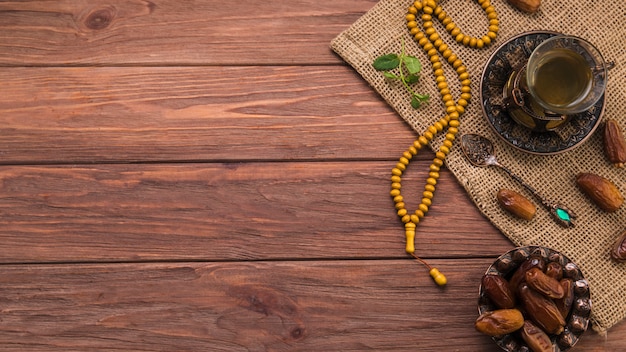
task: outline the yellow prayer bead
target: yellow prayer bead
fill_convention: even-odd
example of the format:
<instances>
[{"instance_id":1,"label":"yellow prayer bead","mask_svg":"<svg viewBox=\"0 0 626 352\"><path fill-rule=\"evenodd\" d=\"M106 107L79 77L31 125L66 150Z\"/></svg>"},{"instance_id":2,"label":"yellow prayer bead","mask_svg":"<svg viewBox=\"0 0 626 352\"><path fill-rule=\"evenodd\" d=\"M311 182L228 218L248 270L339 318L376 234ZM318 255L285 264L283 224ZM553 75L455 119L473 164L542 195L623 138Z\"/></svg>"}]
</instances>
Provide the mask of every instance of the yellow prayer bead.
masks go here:
<instances>
[{"instance_id":1,"label":"yellow prayer bead","mask_svg":"<svg viewBox=\"0 0 626 352\"><path fill-rule=\"evenodd\" d=\"M491 43L491 38L488 36L486 35L482 37L482 41L483 41L485 45L490 45Z\"/></svg>"},{"instance_id":2,"label":"yellow prayer bead","mask_svg":"<svg viewBox=\"0 0 626 352\"><path fill-rule=\"evenodd\" d=\"M438 121L433 124L433 125L435 128L437 132L441 132L442 131L444 127L442 123L439 121Z\"/></svg>"},{"instance_id":3,"label":"yellow prayer bead","mask_svg":"<svg viewBox=\"0 0 626 352\"><path fill-rule=\"evenodd\" d=\"M461 64L461 65L456 68L456 70L457 74L461 74L467 72L467 68L466 66Z\"/></svg>"},{"instance_id":4,"label":"yellow prayer bead","mask_svg":"<svg viewBox=\"0 0 626 352\"><path fill-rule=\"evenodd\" d=\"M469 36L465 36L463 39L463 45L468 46L471 39L471 37Z\"/></svg>"},{"instance_id":5,"label":"yellow prayer bead","mask_svg":"<svg viewBox=\"0 0 626 352\"><path fill-rule=\"evenodd\" d=\"M456 27L450 31L450 33L453 37L457 37L457 36L462 33L461 32L460 28ZM458 43L458 40L457 41Z\"/></svg>"},{"instance_id":6,"label":"yellow prayer bead","mask_svg":"<svg viewBox=\"0 0 626 352\"><path fill-rule=\"evenodd\" d=\"M447 58L448 63L452 64L454 62L458 59L457 55L453 54L451 55Z\"/></svg>"},{"instance_id":7,"label":"yellow prayer bead","mask_svg":"<svg viewBox=\"0 0 626 352\"><path fill-rule=\"evenodd\" d=\"M427 145L429 142L423 135L419 137L418 136L419 143L423 145Z\"/></svg>"},{"instance_id":8,"label":"yellow prayer bead","mask_svg":"<svg viewBox=\"0 0 626 352\"><path fill-rule=\"evenodd\" d=\"M406 165L399 162L396 164L396 168L402 171L405 171L406 169Z\"/></svg>"},{"instance_id":9,"label":"yellow prayer bead","mask_svg":"<svg viewBox=\"0 0 626 352\"><path fill-rule=\"evenodd\" d=\"M433 27L433 25L432 21L424 21L422 24L423 27L425 28L429 28Z\"/></svg>"},{"instance_id":10,"label":"yellow prayer bead","mask_svg":"<svg viewBox=\"0 0 626 352\"><path fill-rule=\"evenodd\" d=\"M441 75L442 76L437 76L435 80L438 83L442 82L446 82L446 80L445 76Z\"/></svg>"},{"instance_id":11,"label":"yellow prayer bead","mask_svg":"<svg viewBox=\"0 0 626 352\"><path fill-rule=\"evenodd\" d=\"M497 14L496 12L492 12L492 13L487 14L487 18L490 19L497 19Z\"/></svg>"},{"instance_id":12,"label":"yellow prayer bead","mask_svg":"<svg viewBox=\"0 0 626 352\"><path fill-rule=\"evenodd\" d=\"M434 171L436 172L440 171L440 166L439 166L432 164L431 164L429 168L430 171Z\"/></svg>"},{"instance_id":13,"label":"yellow prayer bead","mask_svg":"<svg viewBox=\"0 0 626 352\"><path fill-rule=\"evenodd\" d=\"M449 126L451 127L458 128L460 124L461 123L457 120L452 120L449 122Z\"/></svg>"},{"instance_id":14,"label":"yellow prayer bead","mask_svg":"<svg viewBox=\"0 0 626 352\"><path fill-rule=\"evenodd\" d=\"M452 148L453 144L452 142L448 140L444 140L442 144L444 146L449 147L447 148Z\"/></svg>"},{"instance_id":15,"label":"yellow prayer bead","mask_svg":"<svg viewBox=\"0 0 626 352\"><path fill-rule=\"evenodd\" d=\"M393 189L390 191L390 195L393 197L398 196L396 195L400 195L400 190L398 189Z\"/></svg>"},{"instance_id":16,"label":"yellow prayer bead","mask_svg":"<svg viewBox=\"0 0 626 352\"><path fill-rule=\"evenodd\" d=\"M434 135L437 134L438 130L437 129L434 125L432 125L428 127L428 131L432 134Z\"/></svg>"},{"instance_id":17,"label":"yellow prayer bead","mask_svg":"<svg viewBox=\"0 0 626 352\"><path fill-rule=\"evenodd\" d=\"M465 112L465 108L461 105L456 105L456 110L459 114L463 114Z\"/></svg>"},{"instance_id":18,"label":"yellow prayer bead","mask_svg":"<svg viewBox=\"0 0 626 352\"><path fill-rule=\"evenodd\" d=\"M430 205L431 207L432 203L431 199L425 198L426 197L422 198L422 204L429 207Z\"/></svg>"},{"instance_id":19,"label":"yellow prayer bead","mask_svg":"<svg viewBox=\"0 0 626 352\"><path fill-rule=\"evenodd\" d=\"M436 180L439 179L440 175L439 172L434 171L430 171L432 172L429 172L429 177L430 177ZM437 158L442 160L445 159L445 155L441 156L443 157Z\"/></svg>"},{"instance_id":20,"label":"yellow prayer bead","mask_svg":"<svg viewBox=\"0 0 626 352\"><path fill-rule=\"evenodd\" d=\"M424 191L422 195L423 195L423 197L428 199L432 199L434 195L433 194L432 192L428 191Z\"/></svg>"},{"instance_id":21,"label":"yellow prayer bead","mask_svg":"<svg viewBox=\"0 0 626 352\"><path fill-rule=\"evenodd\" d=\"M462 86L470 86L471 84L471 80L469 79L465 79L467 80L462 80L461 83Z\"/></svg>"},{"instance_id":22,"label":"yellow prayer bead","mask_svg":"<svg viewBox=\"0 0 626 352\"><path fill-rule=\"evenodd\" d=\"M448 86L447 82L443 81L444 82L439 82L437 85L438 89L441 89L439 90L446 88L448 88Z\"/></svg>"},{"instance_id":23,"label":"yellow prayer bead","mask_svg":"<svg viewBox=\"0 0 626 352\"><path fill-rule=\"evenodd\" d=\"M498 19L497 18L495 19L489 19L489 23L490 27L492 25L499 26L499 22L500 23Z\"/></svg>"},{"instance_id":24,"label":"yellow prayer bead","mask_svg":"<svg viewBox=\"0 0 626 352\"><path fill-rule=\"evenodd\" d=\"M428 212L429 209L427 205L423 203L421 203L418 207L424 214Z\"/></svg>"},{"instance_id":25,"label":"yellow prayer bead","mask_svg":"<svg viewBox=\"0 0 626 352\"><path fill-rule=\"evenodd\" d=\"M437 184L437 180L435 178L429 177L428 179L427 177L426 183L434 186ZM441 162L441 159L435 159L433 160L439 160L437 161Z\"/></svg>"},{"instance_id":26,"label":"yellow prayer bead","mask_svg":"<svg viewBox=\"0 0 626 352\"><path fill-rule=\"evenodd\" d=\"M455 136L455 135L451 133L447 133L446 135L446 139L452 141L454 141L456 137Z\"/></svg>"},{"instance_id":27,"label":"yellow prayer bead","mask_svg":"<svg viewBox=\"0 0 626 352\"><path fill-rule=\"evenodd\" d=\"M449 49L449 46L447 44L443 43L442 44L438 46L439 53L440 52L442 53Z\"/></svg>"},{"instance_id":28,"label":"yellow prayer bead","mask_svg":"<svg viewBox=\"0 0 626 352\"><path fill-rule=\"evenodd\" d=\"M437 56L432 56L431 55L430 60L432 63L439 62L439 57Z\"/></svg>"},{"instance_id":29,"label":"yellow prayer bead","mask_svg":"<svg viewBox=\"0 0 626 352\"><path fill-rule=\"evenodd\" d=\"M492 40L496 38L497 36L496 32L493 31L489 31L487 34L488 37L492 39Z\"/></svg>"},{"instance_id":30,"label":"yellow prayer bead","mask_svg":"<svg viewBox=\"0 0 626 352\"><path fill-rule=\"evenodd\" d=\"M421 19L422 17L422 21L432 21L432 16L429 14L422 14Z\"/></svg>"},{"instance_id":31,"label":"yellow prayer bead","mask_svg":"<svg viewBox=\"0 0 626 352\"><path fill-rule=\"evenodd\" d=\"M401 221L406 224L407 223L412 222L411 219L411 218L408 214L408 212L406 215L402 216ZM414 222L412 223L416 223L418 222Z\"/></svg>"},{"instance_id":32,"label":"yellow prayer bead","mask_svg":"<svg viewBox=\"0 0 626 352\"><path fill-rule=\"evenodd\" d=\"M417 148L413 147L415 146L410 146L408 150L412 155L416 155L418 152Z\"/></svg>"},{"instance_id":33,"label":"yellow prayer bead","mask_svg":"<svg viewBox=\"0 0 626 352\"><path fill-rule=\"evenodd\" d=\"M455 112L457 112L456 106L455 106L453 101L452 100L452 105L446 107L446 113L449 115Z\"/></svg>"},{"instance_id":34,"label":"yellow prayer bead","mask_svg":"<svg viewBox=\"0 0 626 352\"><path fill-rule=\"evenodd\" d=\"M428 14L432 14L433 12L433 8L429 7L425 7L421 10L425 13Z\"/></svg>"},{"instance_id":35,"label":"yellow prayer bead","mask_svg":"<svg viewBox=\"0 0 626 352\"><path fill-rule=\"evenodd\" d=\"M450 131L448 132L454 134L458 133L458 129L455 127L449 127L448 131Z\"/></svg>"},{"instance_id":36,"label":"yellow prayer bead","mask_svg":"<svg viewBox=\"0 0 626 352\"><path fill-rule=\"evenodd\" d=\"M442 52L442 56L446 59L448 59L452 54L453 56L453 52L450 49L446 49L446 50Z\"/></svg>"},{"instance_id":37,"label":"yellow prayer bead","mask_svg":"<svg viewBox=\"0 0 626 352\"><path fill-rule=\"evenodd\" d=\"M456 35L455 39L458 43L462 43L465 38L465 35L462 33L460 33Z\"/></svg>"},{"instance_id":38,"label":"yellow prayer bead","mask_svg":"<svg viewBox=\"0 0 626 352\"><path fill-rule=\"evenodd\" d=\"M398 203L403 202L403 196L401 195L397 195L399 196L394 197L394 202Z\"/></svg>"},{"instance_id":39,"label":"yellow prayer bead","mask_svg":"<svg viewBox=\"0 0 626 352\"><path fill-rule=\"evenodd\" d=\"M477 41L477 39L473 37L471 37L469 41L469 46L472 48L476 47Z\"/></svg>"},{"instance_id":40,"label":"yellow prayer bead","mask_svg":"<svg viewBox=\"0 0 626 352\"><path fill-rule=\"evenodd\" d=\"M399 159L400 163L405 164L403 165L407 165L409 164L409 160L403 156L404 157L402 157Z\"/></svg>"},{"instance_id":41,"label":"yellow prayer bead","mask_svg":"<svg viewBox=\"0 0 626 352\"><path fill-rule=\"evenodd\" d=\"M445 24L444 23L446 31L450 32L451 31L456 27L456 24L455 23L450 21L449 23Z\"/></svg>"},{"instance_id":42,"label":"yellow prayer bead","mask_svg":"<svg viewBox=\"0 0 626 352\"><path fill-rule=\"evenodd\" d=\"M438 52L435 48L428 49L430 50L426 50L426 48L423 48L428 52L426 53L430 56L435 56L439 53ZM439 76L442 77L444 76ZM430 46L432 47L432 45Z\"/></svg>"},{"instance_id":43,"label":"yellow prayer bead","mask_svg":"<svg viewBox=\"0 0 626 352\"><path fill-rule=\"evenodd\" d=\"M416 224L419 223L420 219L420 216L418 215L416 210L415 214L411 214L410 217L411 221ZM421 217L423 217L423 214L420 210L420 213L422 213L422 215Z\"/></svg>"},{"instance_id":44,"label":"yellow prayer bead","mask_svg":"<svg viewBox=\"0 0 626 352\"><path fill-rule=\"evenodd\" d=\"M448 94L450 94L450 92L449 88L443 88L445 89L440 89L440 93L442 97Z\"/></svg>"},{"instance_id":45,"label":"yellow prayer bead","mask_svg":"<svg viewBox=\"0 0 626 352\"><path fill-rule=\"evenodd\" d=\"M450 150L447 146L443 145L441 146L440 146L439 150L443 153L447 155L448 153L449 155Z\"/></svg>"},{"instance_id":46,"label":"yellow prayer bead","mask_svg":"<svg viewBox=\"0 0 626 352\"><path fill-rule=\"evenodd\" d=\"M487 11L487 10L491 5L489 1L486 1L482 3L481 6L485 11L486 13Z\"/></svg>"},{"instance_id":47,"label":"yellow prayer bead","mask_svg":"<svg viewBox=\"0 0 626 352\"><path fill-rule=\"evenodd\" d=\"M488 27L488 31L495 33L497 33L499 29L499 26L494 24L495 25L491 25Z\"/></svg>"},{"instance_id":48,"label":"yellow prayer bead","mask_svg":"<svg viewBox=\"0 0 626 352\"><path fill-rule=\"evenodd\" d=\"M403 217L408 214L408 211L404 208L402 209L397 210L397 213L399 217Z\"/></svg>"},{"instance_id":49,"label":"yellow prayer bead","mask_svg":"<svg viewBox=\"0 0 626 352\"><path fill-rule=\"evenodd\" d=\"M460 98L462 99L459 99L457 103L459 106L466 107L468 105L468 101L464 99Z\"/></svg>"},{"instance_id":50,"label":"yellow prayer bead","mask_svg":"<svg viewBox=\"0 0 626 352\"><path fill-rule=\"evenodd\" d=\"M401 176L403 172L399 169L397 168L393 168L392 171L392 175L399 176Z\"/></svg>"},{"instance_id":51,"label":"yellow prayer bead","mask_svg":"<svg viewBox=\"0 0 626 352\"><path fill-rule=\"evenodd\" d=\"M469 74L468 72L464 72L460 74L459 75L459 79L462 80L469 79Z\"/></svg>"},{"instance_id":52,"label":"yellow prayer bead","mask_svg":"<svg viewBox=\"0 0 626 352\"><path fill-rule=\"evenodd\" d=\"M407 23L407 27L410 28L416 28L417 26L417 22L415 21L410 21Z\"/></svg>"},{"instance_id":53,"label":"yellow prayer bead","mask_svg":"<svg viewBox=\"0 0 626 352\"><path fill-rule=\"evenodd\" d=\"M434 135L428 131L425 131L423 134L424 138L430 141L431 140L434 138Z\"/></svg>"},{"instance_id":54,"label":"yellow prayer bead","mask_svg":"<svg viewBox=\"0 0 626 352\"><path fill-rule=\"evenodd\" d=\"M463 66L462 60L458 59L453 62L452 63L453 68L457 69L462 66Z\"/></svg>"},{"instance_id":55,"label":"yellow prayer bead","mask_svg":"<svg viewBox=\"0 0 626 352\"><path fill-rule=\"evenodd\" d=\"M427 191L431 192L431 193L435 191L435 187L432 185L427 185L429 184L425 185L424 189Z\"/></svg>"},{"instance_id":56,"label":"yellow prayer bead","mask_svg":"<svg viewBox=\"0 0 626 352\"><path fill-rule=\"evenodd\" d=\"M442 100L444 103L452 100L453 98L451 94L447 94L442 97Z\"/></svg>"},{"instance_id":57,"label":"yellow prayer bead","mask_svg":"<svg viewBox=\"0 0 626 352\"><path fill-rule=\"evenodd\" d=\"M435 32L436 33L434 33L429 36L429 40L432 42L434 42L438 39L440 38L439 34Z\"/></svg>"},{"instance_id":58,"label":"yellow prayer bead","mask_svg":"<svg viewBox=\"0 0 626 352\"><path fill-rule=\"evenodd\" d=\"M428 36L430 36L436 33L436 29L433 27L428 27L430 28L425 28L424 33Z\"/></svg>"},{"instance_id":59,"label":"yellow prayer bead","mask_svg":"<svg viewBox=\"0 0 626 352\"><path fill-rule=\"evenodd\" d=\"M403 157L407 159L408 160L412 159L413 155L410 151L407 151L403 152Z\"/></svg>"},{"instance_id":60,"label":"yellow prayer bead","mask_svg":"<svg viewBox=\"0 0 626 352\"><path fill-rule=\"evenodd\" d=\"M477 39L476 44L476 48L480 49L484 47L485 46L485 42L481 39Z\"/></svg>"},{"instance_id":61,"label":"yellow prayer bead","mask_svg":"<svg viewBox=\"0 0 626 352\"><path fill-rule=\"evenodd\" d=\"M436 69L438 70L434 70L434 75L438 77L439 76L443 76L444 74L444 73L443 69Z\"/></svg>"},{"instance_id":62,"label":"yellow prayer bead","mask_svg":"<svg viewBox=\"0 0 626 352\"><path fill-rule=\"evenodd\" d=\"M433 70L441 69L442 67L442 66L441 62L437 61L439 62L435 62L431 65L433 66Z\"/></svg>"},{"instance_id":63,"label":"yellow prayer bead","mask_svg":"<svg viewBox=\"0 0 626 352\"><path fill-rule=\"evenodd\" d=\"M393 182L397 182L397 183L401 182L401 177L396 175L392 175L390 179L392 183Z\"/></svg>"},{"instance_id":64,"label":"yellow prayer bead","mask_svg":"<svg viewBox=\"0 0 626 352\"><path fill-rule=\"evenodd\" d=\"M442 160L445 159L446 155L443 152L439 151L435 154L437 158Z\"/></svg>"},{"instance_id":65,"label":"yellow prayer bead","mask_svg":"<svg viewBox=\"0 0 626 352\"><path fill-rule=\"evenodd\" d=\"M425 45L429 43L428 38L424 37L422 37L419 41L420 46L424 47Z\"/></svg>"},{"instance_id":66,"label":"yellow prayer bead","mask_svg":"<svg viewBox=\"0 0 626 352\"><path fill-rule=\"evenodd\" d=\"M414 212L415 216L419 218L423 218L425 216L425 212L420 209L419 210L419 206L418 209ZM426 209L426 213L428 210L429 209Z\"/></svg>"},{"instance_id":67,"label":"yellow prayer bead","mask_svg":"<svg viewBox=\"0 0 626 352\"><path fill-rule=\"evenodd\" d=\"M395 204L395 206L396 210L405 209L405 203L403 202L399 202Z\"/></svg>"},{"instance_id":68,"label":"yellow prayer bead","mask_svg":"<svg viewBox=\"0 0 626 352\"><path fill-rule=\"evenodd\" d=\"M415 15L416 14L410 13L405 16L405 17L407 21L415 21L416 18Z\"/></svg>"}]
</instances>

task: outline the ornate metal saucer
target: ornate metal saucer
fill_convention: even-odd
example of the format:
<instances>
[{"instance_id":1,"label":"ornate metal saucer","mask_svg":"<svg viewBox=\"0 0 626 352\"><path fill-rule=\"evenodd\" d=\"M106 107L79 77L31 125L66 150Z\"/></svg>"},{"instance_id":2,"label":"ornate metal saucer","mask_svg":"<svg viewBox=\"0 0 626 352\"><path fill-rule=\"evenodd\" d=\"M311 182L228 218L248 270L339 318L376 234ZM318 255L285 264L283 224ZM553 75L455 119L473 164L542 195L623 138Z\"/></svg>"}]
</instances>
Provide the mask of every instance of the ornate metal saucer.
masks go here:
<instances>
[{"instance_id":1,"label":"ornate metal saucer","mask_svg":"<svg viewBox=\"0 0 626 352\"><path fill-rule=\"evenodd\" d=\"M516 122L505 108L505 99L507 83L514 72L525 65L534 48L545 40L561 33L549 31L532 31L523 33L510 39L498 47L487 61L480 82L480 96L483 112L488 123L497 134L510 145L520 150L534 154L545 155L557 154L573 149L586 141L598 126L605 109L605 95L592 107L584 112L568 116L567 121L550 131L542 132L534 131Z\"/></svg>"}]
</instances>

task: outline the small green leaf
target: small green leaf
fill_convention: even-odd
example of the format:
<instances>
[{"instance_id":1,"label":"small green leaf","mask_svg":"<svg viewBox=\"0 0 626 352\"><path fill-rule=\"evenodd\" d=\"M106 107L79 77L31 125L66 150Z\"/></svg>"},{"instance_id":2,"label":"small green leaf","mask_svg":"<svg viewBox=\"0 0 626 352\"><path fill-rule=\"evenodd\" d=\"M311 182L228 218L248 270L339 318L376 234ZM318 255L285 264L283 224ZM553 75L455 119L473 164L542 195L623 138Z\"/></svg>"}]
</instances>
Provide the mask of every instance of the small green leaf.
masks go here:
<instances>
[{"instance_id":1,"label":"small green leaf","mask_svg":"<svg viewBox=\"0 0 626 352\"><path fill-rule=\"evenodd\" d=\"M421 103L421 102L416 96L412 96L411 102L411 106L415 109L418 109L420 107Z\"/></svg>"},{"instance_id":2,"label":"small green leaf","mask_svg":"<svg viewBox=\"0 0 626 352\"><path fill-rule=\"evenodd\" d=\"M405 76L405 82L408 84L413 84L418 82L419 80L419 76L412 74Z\"/></svg>"},{"instance_id":3,"label":"small green leaf","mask_svg":"<svg viewBox=\"0 0 626 352\"><path fill-rule=\"evenodd\" d=\"M405 65L405 66L410 74L415 75L420 72L422 67L420 61L416 57L412 56L405 56L403 61Z\"/></svg>"},{"instance_id":4,"label":"small green leaf","mask_svg":"<svg viewBox=\"0 0 626 352\"><path fill-rule=\"evenodd\" d=\"M383 74L386 78L393 79L399 79L399 77L393 73L389 72L383 72Z\"/></svg>"},{"instance_id":5,"label":"small green leaf","mask_svg":"<svg viewBox=\"0 0 626 352\"><path fill-rule=\"evenodd\" d=\"M391 54L383 55L377 58L373 63L374 69L381 71L386 71L394 69L398 67L400 63L400 59L397 54Z\"/></svg>"}]
</instances>

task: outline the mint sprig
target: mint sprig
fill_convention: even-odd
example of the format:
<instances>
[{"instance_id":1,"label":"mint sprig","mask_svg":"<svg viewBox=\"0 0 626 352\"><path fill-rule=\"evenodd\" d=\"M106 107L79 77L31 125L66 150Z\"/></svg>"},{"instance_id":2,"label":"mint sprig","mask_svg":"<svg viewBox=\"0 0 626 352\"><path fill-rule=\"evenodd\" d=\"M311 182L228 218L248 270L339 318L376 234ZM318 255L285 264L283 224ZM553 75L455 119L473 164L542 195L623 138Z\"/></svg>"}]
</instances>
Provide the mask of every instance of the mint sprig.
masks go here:
<instances>
[{"instance_id":1,"label":"mint sprig","mask_svg":"<svg viewBox=\"0 0 626 352\"><path fill-rule=\"evenodd\" d=\"M425 94L421 94L414 91L411 86L419 81L419 73L422 67L421 62L415 56L407 55L405 51L404 41L402 44L402 50L400 55L393 53L382 55L376 58L373 63L373 67L379 71L383 71L384 76L389 79L401 81L403 85L410 94L411 96L411 105L414 109L418 109L422 103L428 102L429 95Z\"/></svg>"}]
</instances>

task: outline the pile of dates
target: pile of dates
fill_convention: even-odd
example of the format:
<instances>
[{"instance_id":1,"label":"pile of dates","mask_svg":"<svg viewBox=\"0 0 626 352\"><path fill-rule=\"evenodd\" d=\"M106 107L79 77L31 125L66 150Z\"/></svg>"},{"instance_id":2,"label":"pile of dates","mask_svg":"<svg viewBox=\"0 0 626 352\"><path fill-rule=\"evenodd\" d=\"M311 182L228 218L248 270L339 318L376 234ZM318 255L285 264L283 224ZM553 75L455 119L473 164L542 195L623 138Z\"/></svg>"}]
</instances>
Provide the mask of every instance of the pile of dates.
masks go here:
<instances>
[{"instance_id":1,"label":"pile of dates","mask_svg":"<svg viewBox=\"0 0 626 352\"><path fill-rule=\"evenodd\" d=\"M591 307L591 303L588 284L578 267L562 254L546 247L519 247L500 257L489 269L482 279L479 303L480 315L474 324L477 330L494 338L498 345L508 351L531 351L535 352L554 351L565 351L572 347L587 328Z\"/></svg>"}]
</instances>

